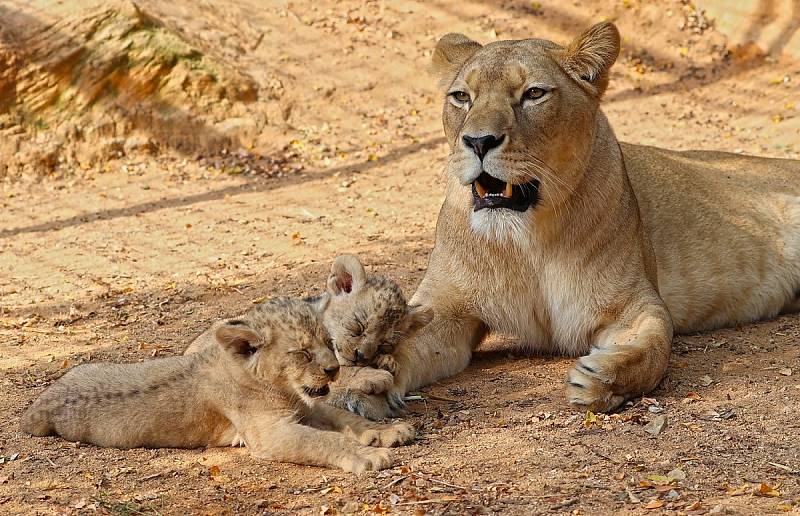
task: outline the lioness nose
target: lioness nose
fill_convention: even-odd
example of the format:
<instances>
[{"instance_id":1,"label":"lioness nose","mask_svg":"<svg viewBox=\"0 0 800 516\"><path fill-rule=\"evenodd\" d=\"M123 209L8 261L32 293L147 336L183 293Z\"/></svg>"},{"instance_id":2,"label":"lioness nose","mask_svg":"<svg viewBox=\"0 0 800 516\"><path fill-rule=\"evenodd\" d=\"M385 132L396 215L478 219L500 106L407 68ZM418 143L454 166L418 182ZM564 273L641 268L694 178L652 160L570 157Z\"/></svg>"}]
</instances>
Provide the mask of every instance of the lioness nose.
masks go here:
<instances>
[{"instance_id":1,"label":"lioness nose","mask_svg":"<svg viewBox=\"0 0 800 516\"><path fill-rule=\"evenodd\" d=\"M364 359L364 354L358 349L357 348L354 352L354 357L356 362L358 362Z\"/></svg>"},{"instance_id":2,"label":"lioness nose","mask_svg":"<svg viewBox=\"0 0 800 516\"><path fill-rule=\"evenodd\" d=\"M500 145L504 139L504 134L497 137L493 135L477 136L475 137L466 135L462 137L466 146L474 151L477 156L482 160L488 151Z\"/></svg>"}]
</instances>

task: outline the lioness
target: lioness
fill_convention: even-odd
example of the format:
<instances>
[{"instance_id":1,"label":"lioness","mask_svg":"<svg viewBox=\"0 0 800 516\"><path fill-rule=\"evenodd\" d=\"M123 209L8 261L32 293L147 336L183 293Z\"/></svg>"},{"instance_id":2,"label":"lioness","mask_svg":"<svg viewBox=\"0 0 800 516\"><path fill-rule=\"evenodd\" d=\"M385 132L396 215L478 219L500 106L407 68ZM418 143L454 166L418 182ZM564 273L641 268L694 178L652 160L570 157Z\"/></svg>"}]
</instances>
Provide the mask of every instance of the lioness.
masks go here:
<instances>
[{"instance_id":1,"label":"lioness","mask_svg":"<svg viewBox=\"0 0 800 516\"><path fill-rule=\"evenodd\" d=\"M618 142L599 105L620 47L620 36L614 24L600 22L565 47L540 39L494 42L483 46L458 33L444 36L436 46L432 61L444 89L443 122L450 148L446 197L438 218L435 244L426 274L411 302L432 307L436 316L395 357L398 369L388 396L352 395L350 406L374 419L400 409L405 392L456 373L466 368L473 350L491 331L517 336L529 349L580 356L567 376L567 399L578 407L605 412L656 387L667 368L673 332L690 332L744 323L800 309L800 161L771 159L707 151L678 152Z\"/></svg>"},{"instance_id":2,"label":"lioness","mask_svg":"<svg viewBox=\"0 0 800 516\"><path fill-rule=\"evenodd\" d=\"M215 345L189 356L172 357L131 364L88 364L75 367L45 391L23 415L21 429L36 436L59 435L68 440L118 448L230 446L243 441L255 457L313 465L332 466L356 473L388 467L392 461L388 450L368 446L393 446L413 440L414 428L405 422L382 426L317 400L329 392L328 385L340 368L330 347L330 340L318 317L322 304L313 305L296 299L278 298L263 303L240 318L226 321L215 329Z\"/></svg>"}]
</instances>

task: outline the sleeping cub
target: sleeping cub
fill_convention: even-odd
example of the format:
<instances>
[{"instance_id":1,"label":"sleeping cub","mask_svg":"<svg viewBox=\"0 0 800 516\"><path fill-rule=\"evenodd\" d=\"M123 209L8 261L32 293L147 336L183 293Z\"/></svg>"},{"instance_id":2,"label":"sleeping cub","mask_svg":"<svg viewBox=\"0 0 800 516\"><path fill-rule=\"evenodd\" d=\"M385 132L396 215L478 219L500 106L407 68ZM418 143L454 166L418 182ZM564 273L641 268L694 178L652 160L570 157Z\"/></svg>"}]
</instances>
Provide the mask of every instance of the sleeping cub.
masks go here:
<instances>
[{"instance_id":1,"label":"sleeping cub","mask_svg":"<svg viewBox=\"0 0 800 516\"><path fill-rule=\"evenodd\" d=\"M341 255L334 260L324 294L305 300L318 306L323 312L323 323L331 337L335 354L340 364L346 366L370 366L387 371L391 374L365 367L349 367L343 372L348 378L347 384L352 388L368 393L385 391L392 385L395 362L392 354L397 346L431 321L433 314L429 308L408 305L400 287L393 280L379 276L368 277L363 265L355 255ZM183 354L195 353L213 344L214 325L192 342Z\"/></svg>"},{"instance_id":2,"label":"sleeping cub","mask_svg":"<svg viewBox=\"0 0 800 516\"><path fill-rule=\"evenodd\" d=\"M323 315L324 324L332 339L336 355L341 365L369 365L395 373L395 364L392 354L395 348L431 321L433 314L429 308L408 305L400 287L391 279L380 276L367 276L364 267L357 257L352 255L341 255L334 260L324 294L308 301L320 301L328 303Z\"/></svg>"},{"instance_id":3,"label":"sleeping cub","mask_svg":"<svg viewBox=\"0 0 800 516\"><path fill-rule=\"evenodd\" d=\"M227 446L243 441L252 455L260 458L305 464L336 467L355 473L389 467L392 461L389 450L369 447L395 446L414 440L414 428L406 423L378 424L320 402L339 369L327 332L319 321L319 311L325 308L326 302L311 303L279 297L259 305L242 316L216 326L213 345L188 356L172 357L131 364L86 364L74 368L45 391L23 415L21 429L36 436L59 435L68 440L118 448Z\"/></svg>"}]
</instances>

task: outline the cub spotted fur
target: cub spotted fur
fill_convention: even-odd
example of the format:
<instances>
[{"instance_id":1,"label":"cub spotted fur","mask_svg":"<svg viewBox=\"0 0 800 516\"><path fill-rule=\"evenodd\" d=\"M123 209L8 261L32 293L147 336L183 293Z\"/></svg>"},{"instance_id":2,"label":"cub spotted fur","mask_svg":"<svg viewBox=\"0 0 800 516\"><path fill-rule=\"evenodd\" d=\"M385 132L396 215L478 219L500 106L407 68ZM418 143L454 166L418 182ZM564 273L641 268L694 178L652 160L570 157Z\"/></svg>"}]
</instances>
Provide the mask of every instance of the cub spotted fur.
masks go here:
<instances>
[{"instance_id":1,"label":"cub spotted fur","mask_svg":"<svg viewBox=\"0 0 800 516\"><path fill-rule=\"evenodd\" d=\"M353 472L386 468L393 462L388 450L369 446L394 446L408 442L414 438L414 427L404 423L380 425L320 402L340 369L318 316L325 303L314 304L279 297L259 305L240 318L228 320L214 329L214 344L193 355L159 359L133 364L88 364L75 367L45 391L23 415L21 429L36 436L59 435L68 440L119 448L228 446L243 441L252 455L260 458L305 464L336 467Z\"/></svg>"},{"instance_id":2,"label":"cub spotted fur","mask_svg":"<svg viewBox=\"0 0 800 516\"><path fill-rule=\"evenodd\" d=\"M409 306L399 286L391 279L380 276L367 276L364 266L355 255L340 255L334 260L324 294L305 300L310 303L323 306L323 323L332 340L334 351L340 364L344 366L372 366L383 371L359 367L346 367L342 372L342 376L347 378L350 386L368 392L385 390L392 382L391 376L382 372L395 373L395 363L393 355L395 348L431 321L434 313L429 308L418 306ZM183 354L191 354L213 344L214 325L192 342Z\"/></svg>"},{"instance_id":3,"label":"cub spotted fur","mask_svg":"<svg viewBox=\"0 0 800 516\"><path fill-rule=\"evenodd\" d=\"M440 79L444 131L449 145L446 194L437 222L435 242L425 275L411 302L432 307L436 318L396 352L394 383L385 396L352 395L349 405L374 418L385 417L407 391L463 371L477 346L493 331L512 336L531 351L579 356L566 378L567 399L582 410L609 411L657 386L668 367L673 332L691 332L746 323L800 309L800 161L754 157L710 151L681 152L619 142L599 105L620 49L620 35L613 23L596 24L565 46L541 39L497 41L482 45L458 33L442 36L433 54L433 66Z\"/></svg>"}]
</instances>

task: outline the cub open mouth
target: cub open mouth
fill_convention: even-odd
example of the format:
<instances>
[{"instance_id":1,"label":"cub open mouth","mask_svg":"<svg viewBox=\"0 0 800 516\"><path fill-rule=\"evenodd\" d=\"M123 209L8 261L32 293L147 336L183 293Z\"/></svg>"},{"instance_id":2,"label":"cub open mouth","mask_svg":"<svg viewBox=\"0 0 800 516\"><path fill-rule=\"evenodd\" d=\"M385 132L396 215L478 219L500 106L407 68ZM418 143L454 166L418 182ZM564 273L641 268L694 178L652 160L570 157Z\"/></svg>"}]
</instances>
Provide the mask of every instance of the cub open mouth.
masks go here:
<instances>
[{"instance_id":1,"label":"cub open mouth","mask_svg":"<svg viewBox=\"0 0 800 516\"><path fill-rule=\"evenodd\" d=\"M523 212L538 202L538 195L539 181L533 180L519 185L505 182L490 175L483 171L472 184L473 206L473 211L478 211L487 208L491 209L504 208L516 211Z\"/></svg>"},{"instance_id":2,"label":"cub open mouth","mask_svg":"<svg viewBox=\"0 0 800 516\"><path fill-rule=\"evenodd\" d=\"M317 389L303 386L303 391L309 396L313 398L319 397L327 395L330 391L329 387L330 386L326 385Z\"/></svg>"}]
</instances>

